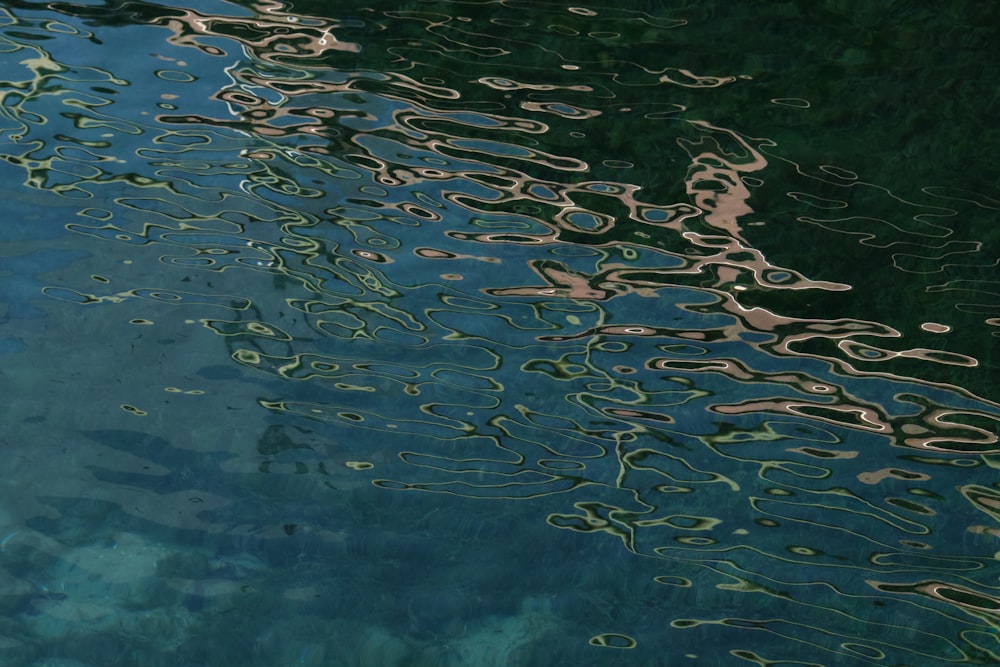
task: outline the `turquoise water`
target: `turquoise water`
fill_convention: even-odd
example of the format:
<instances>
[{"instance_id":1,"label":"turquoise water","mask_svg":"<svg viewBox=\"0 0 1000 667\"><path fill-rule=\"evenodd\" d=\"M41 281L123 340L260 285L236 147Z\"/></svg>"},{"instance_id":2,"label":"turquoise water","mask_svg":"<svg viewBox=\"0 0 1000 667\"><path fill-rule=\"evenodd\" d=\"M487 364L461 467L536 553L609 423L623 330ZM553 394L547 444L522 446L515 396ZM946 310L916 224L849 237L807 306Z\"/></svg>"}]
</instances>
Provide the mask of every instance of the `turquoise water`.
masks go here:
<instances>
[{"instance_id":1,"label":"turquoise water","mask_svg":"<svg viewBox=\"0 0 1000 667\"><path fill-rule=\"evenodd\" d=\"M996 49L1000 10L981 2L648 2L606 6L514 1L375 3L188 2L11 2L0 4L0 378L4 467L0 496L0 663L13 666L471 666L640 665L881 666L988 665L1000 663L1000 527L998 195Z\"/></svg>"}]
</instances>

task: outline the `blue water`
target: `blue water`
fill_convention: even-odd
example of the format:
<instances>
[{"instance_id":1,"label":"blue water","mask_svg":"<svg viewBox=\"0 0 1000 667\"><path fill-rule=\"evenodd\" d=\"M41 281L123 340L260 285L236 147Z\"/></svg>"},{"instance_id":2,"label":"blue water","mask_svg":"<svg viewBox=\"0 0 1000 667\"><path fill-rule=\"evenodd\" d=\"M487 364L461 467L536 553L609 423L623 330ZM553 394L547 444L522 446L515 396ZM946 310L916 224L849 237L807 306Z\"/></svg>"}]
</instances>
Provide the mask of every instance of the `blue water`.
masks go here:
<instances>
[{"instance_id":1,"label":"blue water","mask_svg":"<svg viewBox=\"0 0 1000 667\"><path fill-rule=\"evenodd\" d=\"M1000 538L997 176L988 147L995 143L997 10L975 3L646 3L629 7L518 2L288 3L10 2L0 5L0 380L4 469L0 497L0 666L340 666L663 665L926 666L1000 664Z\"/></svg>"}]
</instances>

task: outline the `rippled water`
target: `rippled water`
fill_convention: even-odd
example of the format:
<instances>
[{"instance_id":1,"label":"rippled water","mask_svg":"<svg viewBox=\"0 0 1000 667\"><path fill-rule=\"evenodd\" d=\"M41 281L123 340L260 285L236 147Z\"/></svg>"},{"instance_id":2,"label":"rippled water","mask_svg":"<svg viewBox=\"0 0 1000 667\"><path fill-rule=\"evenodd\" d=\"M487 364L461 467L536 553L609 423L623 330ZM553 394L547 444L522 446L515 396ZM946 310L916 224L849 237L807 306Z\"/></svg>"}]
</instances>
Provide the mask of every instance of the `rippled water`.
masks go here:
<instances>
[{"instance_id":1,"label":"rippled water","mask_svg":"<svg viewBox=\"0 0 1000 667\"><path fill-rule=\"evenodd\" d=\"M499 666L504 665L968 665L1000 662L1000 504L997 383L1000 302L995 58L1000 11L983 2L679 2L576 5L519 1L381 3L265 2L18 2L0 6L0 193L0 367L4 468L0 513L0 663L7 665Z\"/></svg>"}]
</instances>

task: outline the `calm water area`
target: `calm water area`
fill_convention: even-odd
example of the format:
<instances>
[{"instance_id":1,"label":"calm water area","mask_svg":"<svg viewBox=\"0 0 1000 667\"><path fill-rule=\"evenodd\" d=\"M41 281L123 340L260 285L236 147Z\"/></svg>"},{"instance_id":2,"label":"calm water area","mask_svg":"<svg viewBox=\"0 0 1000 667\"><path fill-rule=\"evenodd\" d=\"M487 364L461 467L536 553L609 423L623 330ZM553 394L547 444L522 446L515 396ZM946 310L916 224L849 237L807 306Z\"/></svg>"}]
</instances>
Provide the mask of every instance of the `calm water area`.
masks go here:
<instances>
[{"instance_id":1,"label":"calm water area","mask_svg":"<svg viewBox=\"0 0 1000 667\"><path fill-rule=\"evenodd\" d=\"M608 667L928 667L1000 664L1000 174L992 158L1000 144L1000 3L975 0L659 0L590 4L514 0L323 2L316 0L4 0L0 16L0 667Z\"/></svg>"}]
</instances>

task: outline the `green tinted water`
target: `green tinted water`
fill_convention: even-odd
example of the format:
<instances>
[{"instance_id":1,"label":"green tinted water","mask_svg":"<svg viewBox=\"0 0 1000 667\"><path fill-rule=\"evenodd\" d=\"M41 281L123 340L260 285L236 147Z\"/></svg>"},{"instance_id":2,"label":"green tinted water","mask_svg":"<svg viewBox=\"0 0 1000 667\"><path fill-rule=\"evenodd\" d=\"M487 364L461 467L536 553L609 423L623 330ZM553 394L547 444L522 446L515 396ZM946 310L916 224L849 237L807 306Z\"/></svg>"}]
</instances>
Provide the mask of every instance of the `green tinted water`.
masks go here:
<instances>
[{"instance_id":1,"label":"green tinted water","mask_svg":"<svg viewBox=\"0 0 1000 667\"><path fill-rule=\"evenodd\" d=\"M995 144L997 11L988 3L829 2L630 3L627 7L516 2L310 3L6 3L0 15L0 152L5 214L0 230L0 375L7 465L0 500L0 663L15 665L886 665L993 664L998 661L997 469L998 183L988 150Z\"/></svg>"}]
</instances>

